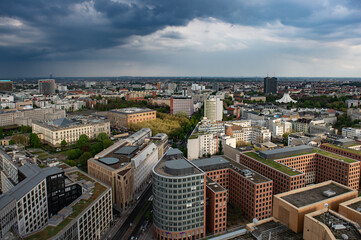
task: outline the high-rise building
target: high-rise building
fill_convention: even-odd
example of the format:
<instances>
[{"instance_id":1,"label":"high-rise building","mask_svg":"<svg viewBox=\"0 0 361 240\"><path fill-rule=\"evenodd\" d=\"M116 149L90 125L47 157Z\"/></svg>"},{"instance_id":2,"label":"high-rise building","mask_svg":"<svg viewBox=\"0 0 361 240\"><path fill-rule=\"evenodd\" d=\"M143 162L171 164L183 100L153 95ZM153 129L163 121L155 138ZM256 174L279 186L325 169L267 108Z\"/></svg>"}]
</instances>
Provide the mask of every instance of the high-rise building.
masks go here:
<instances>
[{"instance_id":1,"label":"high-rise building","mask_svg":"<svg viewBox=\"0 0 361 240\"><path fill-rule=\"evenodd\" d=\"M46 95L50 95L55 93L55 80L53 79L43 79L38 81L39 89L39 93Z\"/></svg>"},{"instance_id":2,"label":"high-rise building","mask_svg":"<svg viewBox=\"0 0 361 240\"><path fill-rule=\"evenodd\" d=\"M206 187L206 175L202 170L183 157L182 153L177 149L170 149L164 157L154 166L152 171L153 195L154 233L156 239L199 239L205 237L205 227L206 213L205 215L206 199L205 195Z\"/></svg>"},{"instance_id":3,"label":"high-rise building","mask_svg":"<svg viewBox=\"0 0 361 240\"><path fill-rule=\"evenodd\" d=\"M264 78L264 93L267 94L276 94L277 92L277 78L275 77L268 77Z\"/></svg>"},{"instance_id":4,"label":"high-rise building","mask_svg":"<svg viewBox=\"0 0 361 240\"><path fill-rule=\"evenodd\" d=\"M204 116L211 121L222 121L223 115L223 101L218 98L215 96L210 96L209 98L204 101Z\"/></svg>"},{"instance_id":5,"label":"high-rise building","mask_svg":"<svg viewBox=\"0 0 361 240\"><path fill-rule=\"evenodd\" d=\"M183 112L187 114L188 116L192 116L194 112L194 102L192 97L190 96L172 96L170 99L170 113L172 114L176 114L179 112Z\"/></svg>"},{"instance_id":6,"label":"high-rise building","mask_svg":"<svg viewBox=\"0 0 361 240\"><path fill-rule=\"evenodd\" d=\"M12 80L0 80L0 91L11 92L13 91L13 84Z\"/></svg>"}]
</instances>

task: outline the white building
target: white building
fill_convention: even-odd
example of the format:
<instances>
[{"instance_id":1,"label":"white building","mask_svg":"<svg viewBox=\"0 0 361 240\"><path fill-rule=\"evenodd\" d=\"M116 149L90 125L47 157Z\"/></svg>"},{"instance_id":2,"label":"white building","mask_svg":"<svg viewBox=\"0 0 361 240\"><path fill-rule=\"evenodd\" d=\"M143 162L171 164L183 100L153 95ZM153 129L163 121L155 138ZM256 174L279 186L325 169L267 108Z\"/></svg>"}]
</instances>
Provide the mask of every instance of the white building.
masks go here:
<instances>
[{"instance_id":1,"label":"white building","mask_svg":"<svg viewBox=\"0 0 361 240\"><path fill-rule=\"evenodd\" d=\"M153 143L151 143L143 149L140 153L133 158L131 159L132 165L134 168L134 191L138 193L147 182L150 178L151 170L152 172L152 167L156 164L159 159L158 158L158 150L157 146Z\"/></svg>"},{"instance_id":2,"label":"white building","mask_svg":"<svg viewBox=\"0 0 361 240\"><path fill-rule=\"evenodd\" d=\"M347 138L351 138L352 139L356 137L360 137L361 135L361 129L359 128L354 128L348 127L350 128L342 128L342 136Z\"/></svg>"},{"instance_id":3,"label":"white building","mask_svg":"<svg viewBox=\"0 0 361 240\"><path fill-rule=\"evenodd\" d=\"M284 133L288 133L292 131L292 123L281 119L272 119L274 120L269 120L271 121L269 125L270 127L271 132L272 130L272 135L275 136L282 137Z\"/></svg>"},{"instance_id":4,"label":"white building","mask_svg":"<svg viewBox=\"0 0 361 240\"><path fill-rule=\"evenodd\" d=\"M204 101L204 116L208 119L212 121L222 121L223 117L223 101L217 97L215 96L210 96L209 98Z\"/></svg>"}]
</instances>

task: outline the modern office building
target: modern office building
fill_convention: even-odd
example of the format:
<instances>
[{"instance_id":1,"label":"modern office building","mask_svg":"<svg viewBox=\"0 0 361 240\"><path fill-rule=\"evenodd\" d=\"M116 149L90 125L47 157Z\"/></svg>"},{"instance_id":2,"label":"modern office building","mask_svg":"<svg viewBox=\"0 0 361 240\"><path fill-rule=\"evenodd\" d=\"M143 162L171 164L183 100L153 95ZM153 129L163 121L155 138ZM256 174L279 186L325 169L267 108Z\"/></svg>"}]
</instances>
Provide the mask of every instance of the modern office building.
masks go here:
<instances>
[{"instance_id":1,"label":"modern office building","mask_svg":"<svg viewBox=\"0 0 361 240\"><path fill-rule=\"evenodd\" d=\"M212 95L207 99L204 100L204 117L205 117L211 121L222 121L223 117L223 101L218 98L217 97Z\"/></svg>"},{"instance_id":2,"label":"modern office building","mask_svg":"<svg viewBox=\"0 0 361 240\"><path fill-rule=\"evenodd\" d=\"M99 134L103 132L109 135L110 133L110 125L109 121L105 120L96 119L90 118L73 119L69 118L59 118L61 119L46 121L38 121L33 123L32 126L33 133L40 135L41 140L47 143L52 146L60 146L62 141L65 140L69 144L75 143L79 138L83 134L87 135L90 139L95 139Z\"/></svg>"},{"instance_id":3,"label":"modern office building","mask_svg":"<svg viewBox=\"0 0 361 240\"><path fill-rule=\"evenodd\" d=\"M169 141L166 135L164 136L156 135L155 138L151 138L151 129L143 129L125 139L120 140L108 148L99 153L92 158L88 160L88 173L97 179L112 187L113 195L113 202L116 209L126 209L134 199L135 194L139 193L148 183L151 176L152 168L160 158L162 156L158 152L165 152L169 145L164 143ZM148 134L150 131L150 137Z\"/></svg>"},{"instance_id":4,"label":"modern office building","mask_svg":"<svg viewBox=\"0 0 361 240\"><path fill-rule=\"evenodd\" d=\"M268 77L264 78L264 94L277 94L277 78L275 77Z\"/></svg>"},{"instance_id":5,"label":"modern office building","mask_svg":"<svg viewBox=\"0 0 361 240\"><path fill-rule=\"evenodd\" d=\"M36 165L28 163L19 168L19 172L26 178L4 194L0 196L0 213L4 218L0 221L1 237L6 237L6 233L14 228L17 234L24 238L41 239L100 239L100 237L110 226L112 219L112 215L111 192L109 187L98 182L76 168L70 168L63 170L57 167L47 168L40 168ZM57 227L57 231L52 230ZM87 223L84 223L85 218Z\"/></svg>"},{"instance_id":6,"label":"modern office building","mask_svg":"<svg viewBox=\"0 0 361 240\"><path fill-rule=\"evenodd\" d=\"M328 151L339 155L344 156L347 158L355 159L356 160L361 161L361 152L357 150L350 149L342 146L329 143L325 143L321 144L320 148L326 151Z\"/></svg>"},{"instance_id":7,"label":"modern office building","mask_svg":"<svg viewBox=\"0 0 361 240\"><path fill-rule=\"evenodd\" d=\"M188 116L192 116L194 112L194 104L193 97L189 96L172 96L170 99L170 114L176 114L179 112L183 112L187 114Z\"/></svg>"},{"instance_id":8,"label":"modern office building","mask_svg":"<svg viewBox=\"0 0 361 240\"><path fill-rule=\"evenodd\" d=\"M0 92L12 92L13 90L13 81L11 80L0 80Z\"/></svg>"},{"instance_id":9,"label":"modern office building","mask_svg":"<svg viewBox=\"0 0 361 240\"><path fill-rule=\"evenodd\" d=\"M123 128L128 128L130 124L135 124L140 122L147 121L155 120L156 118L156 111L148 108L126 108L122 109L117 109L108 111L108 118L110 122L112 127Z\"/></svg>"},{"instance_id":10,"label":"modern office building","mask_svg":"<svg viewBox=\"0 0 361 240\"><path fill-rule=\"evenodd\" d=\"M165 155L153 168L152 172L153 194L153 217L154 235L156 239L199 239L204 237L206 232L206 186L207 182L205 173L192 163L184 158L180 152L175 149L171 149Z\"/></svg>"},{"instance_id":11,"label":"modern office building","mask_svg":"<svg viewBox=\"0 0 361 240\"><path fill-rule=\"evenodd\" d=\"M51 95L55 93L56 86L55 84L55 80L53 79L41 79L43 80L38 80L39 92L40 93L44 95Z\"/></svg>"},{"instance_id":12,"label":"modern office building","mask_svg":"<svg viewBox=\"0 0 361 240\"><path fill-rule=\"evenodd\" d=\"M300 146L283 148L258 152L241 152L236 155L237 161L241 163L274 181L274 194L286 192L303 187L307 184L320 183L328 180L332 180L354 189L359 190L360 172L360 162L353 159L334 154L330 152L313 148L309 146L302 145Z\"/></svg>"},{"instance_id":13,"label":"modern office building","mask_svg":"<svg viewBox=\"0 0 361 240\"><path fill-rule=\"evenodd\" d=\"M361 137L361 129L359 128L354 128L348 127L350 128L342 128L342 136L348 138L354 139L356 137Z\"/></svg>"}]
</instances>

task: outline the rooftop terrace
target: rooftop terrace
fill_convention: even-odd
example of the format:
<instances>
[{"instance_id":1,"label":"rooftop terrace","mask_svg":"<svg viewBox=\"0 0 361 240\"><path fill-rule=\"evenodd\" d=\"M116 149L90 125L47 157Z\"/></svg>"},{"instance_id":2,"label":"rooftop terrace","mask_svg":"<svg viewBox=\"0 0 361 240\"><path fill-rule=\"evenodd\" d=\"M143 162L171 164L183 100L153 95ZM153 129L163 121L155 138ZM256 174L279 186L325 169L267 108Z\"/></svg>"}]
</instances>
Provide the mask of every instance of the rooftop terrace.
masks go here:
<instances>
[{"instance_id":1,"label":"rooftop terrace","mask_svg":"<svg viewBox=\"0 0 361 240\"><path fill-rule=\"evenodd\" d=\"M333 183L329 183L331 184L324 185L317 187L313 188L311 187L307 188L303 191L300 191L292 194L286 195L281 197L282 199L299 208L312 204L344 194L353 191L349 189L340 185ZM332 190L330 191L335 192L335 195L331 197L326 197L323 193L328 190Z\"/></svg>"},{"instance_id":2,"label":"rooftop terrace","mask_svg":"<svg viewBox=\"0 0 361 240\"><path fill-rule=\"evenodd\" d=\"M268 160L264 158L263 158L256 153L254 152L245 152L243 154L256 160L271 167L288 175L293 176L298 175L303 173L299 171L284 165L273 160ZM303 154L298 154L295 156L301 155L305 155Z\"/></svg>"}]
</instances>

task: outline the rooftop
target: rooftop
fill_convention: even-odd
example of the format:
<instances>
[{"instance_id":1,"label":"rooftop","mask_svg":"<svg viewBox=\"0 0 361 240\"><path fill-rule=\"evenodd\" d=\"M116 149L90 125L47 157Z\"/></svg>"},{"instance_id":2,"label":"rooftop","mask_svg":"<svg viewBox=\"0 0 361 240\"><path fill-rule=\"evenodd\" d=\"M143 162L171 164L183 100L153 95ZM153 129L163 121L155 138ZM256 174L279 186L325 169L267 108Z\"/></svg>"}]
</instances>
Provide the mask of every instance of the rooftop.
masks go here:
<instances>
[{"instance_id":1,"label":"rooftop","mask_svg":"<svg viewBox=\"0 0 361 240\"><path fill-rule=\"evenodd\" d=\"M272 160L268 160L264 158L263 158L256 153L254 152L245 152L243 154L271 167L288 175L292 176L296 175L303 174L303 173L287 166ZM304 155L302 154L297 154L300 155Z\"/></svg>"},{"instance_id":2,"label":"rooftop","mask_svg":"<svg viewBox=\"0 0 361 240\"><path fill-rule=\"evenodd\" d=\"M248 236L246 234L246 238L234 238L237 239L247 239L270 240L268 239L277 240L302 240L303 238L303 234L301 233L296 234L286 226L279 222L276 222L272 220L261 224L256 225L256 229L249 233ZM251 234L253 238L249 238Z\"/></svg>"},{"instance_id":3,"label":"rooftop","mask_svg":"<svg viewBox=\"0 0 361 240\"><path fill-rule=\"evenodd\" d=\"M359 212L360 212L361 215L361 198L360 201L355 202L347 206L349 207Z\"/></svg>"},{"instance_id":4,"label":"rooftop","mask_svg":"<svg viewBox=\"0 0 361 240\"><path fill-rule=\"evenodd\" d=\"M219 184L210 178L208 177L206 177L206 186L214 192L219 192L226 191L226 189L224 188Z\"/></svg>"},{"instance_id":5,"label":"rooftop","mask_svg":"<svg viewBox=\"0 0 361 240\"><path fill-rule=\"evenodd\" d=\"M341 155L336 154L326 151L319 149L316 150L317 154L318 154L326 156L339 160L341 160L347 163L353 163L358 161Z\"/></svg>"},{"instance_id":6,"label":"rooftop","mask_svg":"<svg viewBox=\"0 0 361 240\"><path fill-rule=\"evenodd\" d=\"M312 204L344 194L353 191L341 185L331 182L329 183L330 184L313 187L314 186L304 188L304 191L299 191L295 193L288 194L281 197L282 199L299 208ZM325 196L324 193L326 191L331 191L335 193L333 196L329 197Z\"/></svg>"},{"instance_id":7,"label":"rooftop","mask_svg":"<svg viewBox=\"0 0 361 240\"><path fill-rule=\"evenodd\" d=\"M147 108L143 108L132 107L130 108L117 109L111 110L109 111L111 112L123 114L133 114L140 113L151 112L155 112L155 110Z\"/></svg>"},{"instance_id":8,"label":"rooftop","mask_svg":"<svg viewBox=\"0 0 361 240\"><path fill-rule=\"evenodd\" d=\"M275 149L263 151L260 151L259 154L262 157L266 159L273 159L280 158L284 158L307 153L311 153L315 151L313 147L306 145L299 145L301 146L288 147Z\"/></svg>"},{"instance_id":9,"label":"rooftop","mask_svg":"<svg viewBox=\"0 0 361 240\"><path fill-rule=\"evenodd\" d=\"M342 150L347 152L355 154L361 156L361 151L355 150L350 149L334 145L335 144L328 143L327 143L323 144L323 145L335 148L336 149Z\"/></svg>"},{"instance_id":10,"label":"rooftop","mask_svg":"<svg viewBox=\"0 0 361 240\"><path fill-rule=\"evenodd\" d=\"M178 177L200 174L205 173L202 171L189 161L183 157L173 160L168 160L168 162L166 157L164 157L155 165L154 170L155 172L163 176Z\"/></svg>"},{"instance_id":11,"label":"rooftop","mask_svg":"<svg viewBox=\"0 0 361 240\"><path fill-rule=\"evenodd\" d=\"M56 130L68 128L79 127L86 125L91 125L106 121L107 120L102 120L94 118L81 118L83 119L75 118L59 118L61 119L53 120L37 121L36 124L41 126L52 130Z\"/></svg>"},{"instance_id":12,"label":"rooftop","mask_svg":"<svg viewBox=\"0 0 361 240\"><path fill-rule=\"evenodd\" d=\"M361 234L359 230L351 223L345 219L338 216L330 211L329 213L326 212L316 216L312 217L323 223L332 233L335 238L336 239L340 239L357 240L361 239ZM343 235L347 235L348 238L343 238ZM326 221L328 222L332 222L331 225L326 223Z\"/></svg>"},{"instance_id":13,"label":"rooftop","mask_svg":"<svg viewBox=\"0 0 361 240\"><path fill-rule=\"evenodd\" d=\"M43 230L25 238L25 239L29 240L42 239L48 239L54 236L66 227L71 221L75 219L104 192L107 190L107 187L102 184L79 171L75 171L70 173L69 178L75 181L90 181L94 184L94 188L90 189L92 193L89 199L81 199L81 197L74 201L70 206L73 212L67 217L58 225L54 227L52 226L48 226Z\"/></svg>"}]
</instances>

